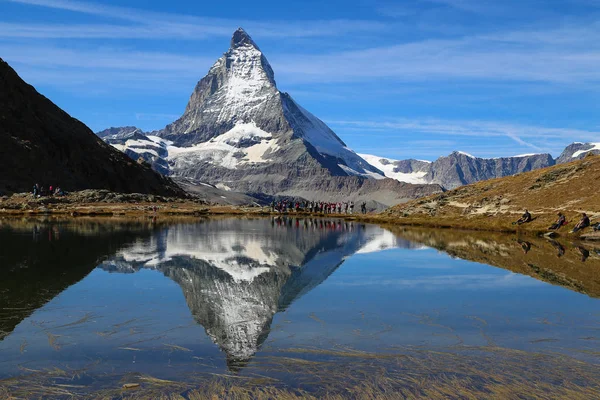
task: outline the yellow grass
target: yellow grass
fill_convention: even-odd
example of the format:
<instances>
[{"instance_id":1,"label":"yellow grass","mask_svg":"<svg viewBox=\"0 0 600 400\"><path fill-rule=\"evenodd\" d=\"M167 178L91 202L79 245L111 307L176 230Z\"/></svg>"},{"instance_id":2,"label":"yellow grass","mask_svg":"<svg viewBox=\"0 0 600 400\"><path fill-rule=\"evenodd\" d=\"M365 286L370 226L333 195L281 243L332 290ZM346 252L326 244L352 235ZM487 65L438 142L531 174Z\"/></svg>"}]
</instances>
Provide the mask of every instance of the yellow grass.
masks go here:
<instances>
[{"instance_id":1,"label":"yellow grass","mask_svg":"<svg viewBox=\"0 0 600 400\"><path fill-rule=\"evenodd\" d=\"M472 399L547 399L551 398L592 399L600 397L600 367L563 356L535 354L495 347L465 348L454 353L429 351L407 350L402 354L382 354L366 353L364 359L355 351L326 351L294 349L286 352L295 356L275 355L254 360L243 375L221 374L188 375L180 382L143 375L132 374L113 381L112 387L104 388L94 385L86 387L57 378L71 379L73 372L61 371L32 374L0 381L0 393L6 398L68 398L72 397L146 399L331 399L445 399L449 398ZM293 377L293 385L286 382L285 377ZM132 389L123 389L126 384Z\"/></svg>"}]
</instances>

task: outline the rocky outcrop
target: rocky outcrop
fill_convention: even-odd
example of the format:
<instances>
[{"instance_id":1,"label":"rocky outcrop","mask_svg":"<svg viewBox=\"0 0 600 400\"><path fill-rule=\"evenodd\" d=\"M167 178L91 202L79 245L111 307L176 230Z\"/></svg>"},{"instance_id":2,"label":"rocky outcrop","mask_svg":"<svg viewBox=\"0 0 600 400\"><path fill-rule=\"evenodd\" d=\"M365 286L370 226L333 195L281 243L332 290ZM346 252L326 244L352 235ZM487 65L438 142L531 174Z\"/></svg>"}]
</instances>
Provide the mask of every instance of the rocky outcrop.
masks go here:
<instances>
[{"instance_id":1,"label":"rocky outcrop","mask_svg":"<svg viewBox=\"0 0 600 400\"><path fill-rule=\"evenodd\" d=\"M0 191L8 193L30 191L34 184L59 186L67 191L86 189L106 189L118 192L135 192L168 195L179 195L184 193L170 180L154 172L147 166L136 163L98 138L84 124L70 116L22 80L8 64L0 59L0 172Z\"/></svg>"},{"instance_id":2,"label":"rocky outcrop","mask_svg":"<svg viewBox=\"0 0 600 400\"><path fill-rule=\"evenodd\" d=\"M394 172L403 173L410 173L427 172L431 166L431 162L412 159L391 162L384 159L381 163L385 163L386 161L394 166Z\"/></svg>"},{"instance_id":3,"label":"rocky outcrop","mask_svg":"<svg viewBox=\"0 0 600 400\"><path fill-rule=\"evenodd\" d=\"M592 154L596 155L600 154L600 143L578 143L578 142L570 145L566 148L556 161L559 163L565 163L585 158L588 154Z\"/></svg>"},{"instance_id":4,"label":"rocky outcrop","mask_svg":"<svg viewBox=\"0 0 600 400\"><path fill-rule=\"evenodd\" d=\"M146 139L145 133L139 128L132 126L128 126L124 127L113 127L96 133L97 136L107 141L115 143L119 143L124 144L127 140L136 139Z\"/></svg>"}]
</instances>

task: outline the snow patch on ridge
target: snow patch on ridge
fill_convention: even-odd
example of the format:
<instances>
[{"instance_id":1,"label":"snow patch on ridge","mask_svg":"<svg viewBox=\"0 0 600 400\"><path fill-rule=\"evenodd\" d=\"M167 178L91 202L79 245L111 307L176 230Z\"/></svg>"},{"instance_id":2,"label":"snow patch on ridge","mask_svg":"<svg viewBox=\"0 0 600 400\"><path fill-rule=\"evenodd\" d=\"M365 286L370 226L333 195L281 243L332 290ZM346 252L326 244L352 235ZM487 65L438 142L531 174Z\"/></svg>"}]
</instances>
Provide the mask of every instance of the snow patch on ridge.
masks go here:
<instances>
[{"instance_id":1,"label":"snow patch on ridge","mask_svg":"<svg viewBox=\"0 0 600 400\"><path fill-rule=\"evenodd\" d=\"M244 109L250 104L255 104L255 107L260 107L265 100L272 95L273 84L270 78L262 67L262 53L252 45L247 45L231 50L227 58L231 63L230 75L225 86L221 89L224 102L219 114L218 121L230 122L239 109Z\"/></svg>"},{"instance_id":2,"label":"snow patch on ridge","mask_svg":"<svg viewBox=\"0 0 600 400\"><path fill-rule=\"evenodd\" d=\"M396 168L395 164L398 160L390 159L367 154L360 154L358 155L376 168L384 172L385 176L402 182L414 184L426 184L427 182L425 178L428 172L419 172L407 173L395 172L394 169Z\"/></svg>"},{"instance_id":3,"label":"snow patch on ridge","mask_svg":"<svg viewBox=\"0 0 600 400\"><path fill-rule=\"evenodd\" d=\"M299 132L304 140L311 144L319 153L337 158L343 161L348 168L344 168L340 165L344 171L352 175L369 176L379 179L385 178L375 168L346 146L344 142L322 121L316 117L297 103L288 95L282 95L283 103L284 113L295 131Z\"/></svg>"},{"instance_id":4,"label":"snow patch on ridge","mask_svg":"<svg viewBox=\"0 0 600 400\"><path fill-rule=\"evenodd\" d=\"M468 153L461 151L457 151L454 153L460 154L466 156L470 158L476 158L476 157Z\"/></svg>"},{"instance_id":5,"label":"snow patch on ridge","mask_svg":"<svg viewBox=\"0 0 600 400\"><path fill-rule=\"evenodd\" d=\"M202 162L209 162L230 169L235 169L241 164L269 162L268 153L277 151L279 147L272 135L260 129L253 123L237 124L237 125L229 131L206 142L189 147L182 147L168 146L169 159L175 165L175 169L182 169L193 166ZM250 143L255 142L257 143L244 148L244 143Z\"/></svg>"},{"instance_id":6,"label":"snow patch on ridge","mask_svg":"<svg viewBox=\"0 0 600 400\"><path fill-rule=\"evenodd\" d=\"M587 145L593 146L589 149L585 150L580 150L573 153L572 158L576 158L582 155L591 151L598 150L600 150L600 143L587 143Z\"/></svg>"}]
</instances>

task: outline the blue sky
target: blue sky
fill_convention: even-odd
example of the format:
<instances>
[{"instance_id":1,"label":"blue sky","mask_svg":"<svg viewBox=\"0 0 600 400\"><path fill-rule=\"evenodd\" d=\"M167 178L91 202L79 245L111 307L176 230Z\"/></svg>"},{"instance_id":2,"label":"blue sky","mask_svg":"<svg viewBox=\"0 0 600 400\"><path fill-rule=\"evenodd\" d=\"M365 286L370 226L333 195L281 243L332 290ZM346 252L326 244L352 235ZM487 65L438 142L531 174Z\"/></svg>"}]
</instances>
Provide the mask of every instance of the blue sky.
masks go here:
<instances>
[{"instance_id":1,"label":"blue sky","mask_svg":"<svg viewBox=\"0 0 600 400\"><path fill-rule=\"evenodd\" d=\"M134 0L126 1L0 0L0 56L12 65L22 77L50 99L96 131L111 126L134 125L146 130L160 129L181 115L196 83L228 47L231 35L238 26L244 27L261 48L274 68L279 89L290 93L299 103L329 124L348 145L356 151L394 158L434 159L458 149L485 158L547 151L556 156L572 141L600 141L600 0L491 0L321 1L305 0L301 2L268 1L254 2L232 0L221 2Z\"/></svg>"}]
</instances>

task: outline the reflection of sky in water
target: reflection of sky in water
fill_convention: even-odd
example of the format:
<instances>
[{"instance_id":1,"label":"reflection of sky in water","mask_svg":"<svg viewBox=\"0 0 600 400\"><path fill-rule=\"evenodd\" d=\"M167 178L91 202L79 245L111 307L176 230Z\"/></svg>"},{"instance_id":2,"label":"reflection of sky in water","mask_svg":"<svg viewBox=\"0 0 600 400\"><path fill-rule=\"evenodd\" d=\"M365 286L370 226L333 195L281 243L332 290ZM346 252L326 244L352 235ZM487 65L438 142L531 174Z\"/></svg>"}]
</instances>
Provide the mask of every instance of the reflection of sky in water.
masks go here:
<instances>
[{"instance_id":1,"label":"reflection of sky in water","mask_svg":"<svg viewBox=\"0 0 600 400\"><path fill-rule=\"evenodd\" d=\"M103 267L95 270L22 321L0 344L0 375L15 375L19 366L32 369L63 366L75 368L99 362L98 371L158 373L166 377L177 378L182 370L222 372L233 362L291 348L349 348L381 352L394 351L407 346L452 350L459 346L500 346L533 351L557 351L585 359L580 350L595 350L600 322L599 300L502 269L449 257L444 253L401 240L378 228L354 225L350 228L315 229L271 226L267 220L208 223L161 230L120 249Z\"/></svg>"},{"instance_id":2,"label":"reflection of sky in water","mask_svg":"<svg viewBox=\"0 0 600 400\"><path fill-rule=\"evenodd\" d=\"M382 350L390 346L438 346L458 344L472 346L491 344L526 350L539 351L548 350L576 354L571 348L594 349L600 326L600 305L598 300L569 290L497 268L449 257L434 250L418 251L395 249L382 253L356 256L350 259L327 280L308 296L296 302L286 318L296 321L312 311L325 323L321 328L329 333L322 339L326 342ZM294 322L290 328L299 336L303 326ZM316 325L305 331L314 334Z\"/></svg>"}]
</instances>

